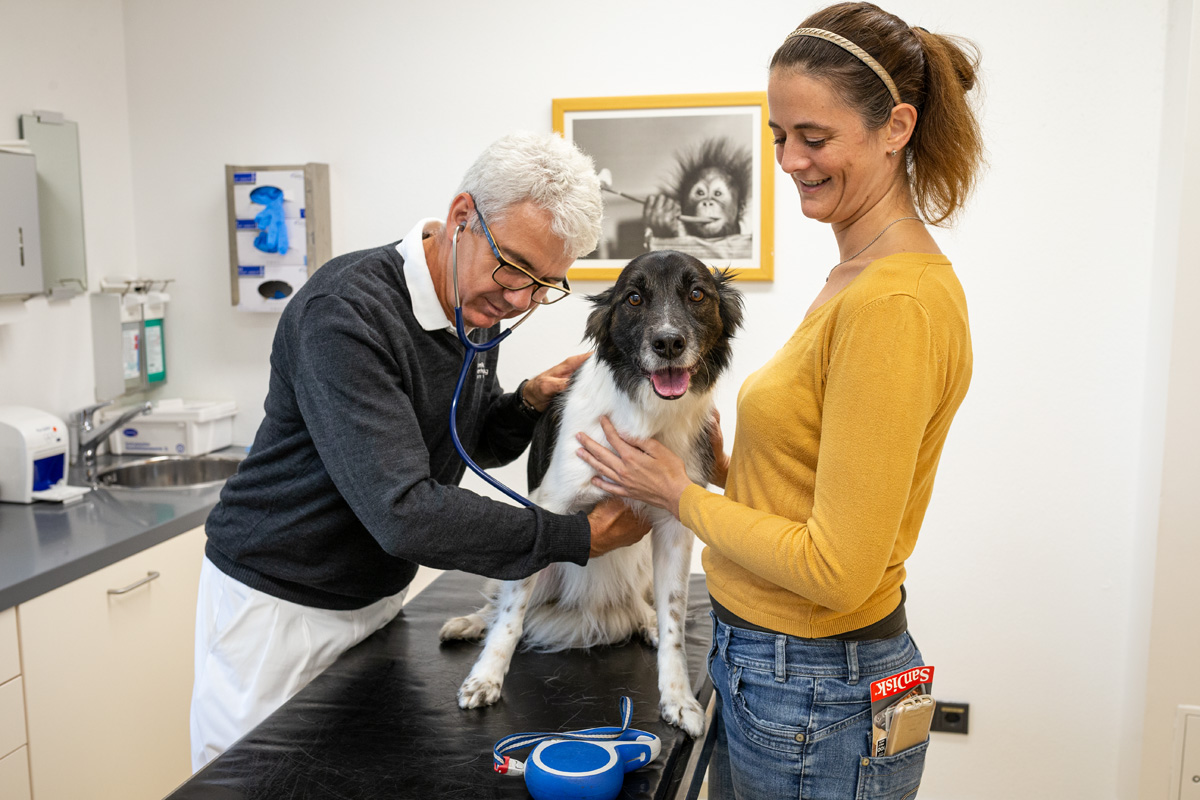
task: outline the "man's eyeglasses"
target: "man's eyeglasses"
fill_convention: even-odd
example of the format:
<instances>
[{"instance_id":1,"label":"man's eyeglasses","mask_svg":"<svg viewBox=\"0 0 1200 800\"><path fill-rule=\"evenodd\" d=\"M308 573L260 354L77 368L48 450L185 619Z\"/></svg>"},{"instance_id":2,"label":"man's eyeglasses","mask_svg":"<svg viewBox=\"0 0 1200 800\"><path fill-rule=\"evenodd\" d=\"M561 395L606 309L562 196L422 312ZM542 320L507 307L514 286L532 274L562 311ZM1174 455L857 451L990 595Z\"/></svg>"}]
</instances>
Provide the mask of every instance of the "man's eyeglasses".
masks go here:
<instances>
[{"instance_id":1,"label":"man's eyeglasses","mask_svg":"<svg viewBox=\"0 0 1200 800\"><path fill-rule=\"evenodd\" d=\"M503 288L514 291L536 287L531 296L532 302L544 305L552 304L562 299L572 292L565 276L561 283L553 283L541 280L523 268L507 260L502 254L477 204L475 211L479 216L484 232L498 264L492 273L493 280Z\"/></svg>"}]
</instances>

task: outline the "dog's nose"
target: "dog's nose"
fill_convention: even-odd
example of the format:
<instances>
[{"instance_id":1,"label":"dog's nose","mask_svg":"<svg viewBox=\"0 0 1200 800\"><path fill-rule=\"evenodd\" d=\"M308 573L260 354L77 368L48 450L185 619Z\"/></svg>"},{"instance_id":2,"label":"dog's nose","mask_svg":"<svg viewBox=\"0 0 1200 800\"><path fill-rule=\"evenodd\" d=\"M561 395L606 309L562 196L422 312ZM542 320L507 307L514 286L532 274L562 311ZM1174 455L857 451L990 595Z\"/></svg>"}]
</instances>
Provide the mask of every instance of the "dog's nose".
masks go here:
<instances>
[{"instance_id":1,"label":"dog's nose","mask_svg":"<svg viewBox=\"0 0 1200 800\"><path fill-rule=\"evenodd\" d=\"M656 354L667 359L674 359L682 354L686 345L686 341L682 334L677 331L665 331L660 333L652 340L652 345Z\"/></svg>"}]
</instances>

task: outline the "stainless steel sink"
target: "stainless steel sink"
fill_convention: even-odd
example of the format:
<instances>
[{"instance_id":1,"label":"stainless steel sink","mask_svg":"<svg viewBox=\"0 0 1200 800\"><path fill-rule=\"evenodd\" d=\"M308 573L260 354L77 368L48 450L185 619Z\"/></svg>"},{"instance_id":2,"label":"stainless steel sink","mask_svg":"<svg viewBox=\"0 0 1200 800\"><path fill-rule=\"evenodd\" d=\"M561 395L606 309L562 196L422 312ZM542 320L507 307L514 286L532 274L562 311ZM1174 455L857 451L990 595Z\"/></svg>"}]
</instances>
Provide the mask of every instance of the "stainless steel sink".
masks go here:
<instances>
[{"instance_id":1,"label":"stainless steel sink","mask_svg":"<svg viewBox=\"0 0 1200 800\"><path fill-rule=\"evenodd\" d=\"M237 471L240 460L213 456L161 456L122 464L101 469L95 474L98 486L106 488L129 489L148 489L202 487L222 483Z\"/></svg>"}]
</instances>

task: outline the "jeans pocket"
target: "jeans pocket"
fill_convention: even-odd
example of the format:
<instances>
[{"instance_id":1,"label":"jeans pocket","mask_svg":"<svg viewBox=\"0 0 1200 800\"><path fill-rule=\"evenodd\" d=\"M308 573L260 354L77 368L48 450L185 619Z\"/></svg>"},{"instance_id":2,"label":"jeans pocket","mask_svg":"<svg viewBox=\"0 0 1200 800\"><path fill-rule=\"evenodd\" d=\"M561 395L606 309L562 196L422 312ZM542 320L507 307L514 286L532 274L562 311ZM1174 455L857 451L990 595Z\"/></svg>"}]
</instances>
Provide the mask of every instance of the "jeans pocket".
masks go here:
<instances>
[{"instance_id":1,"label":"jeans pocket","mask_svg":"<svg viewBox=\"0 0 1200 800\"><path fill-rule=\"evenodd\" d=\"M810 705L811 688L776 682L772 675L735 665L730 675L729 683L731 702L735 723L742 731L746 738L764 747L790 754L797 754L802 750L807 730L805 723Z\"/></svg>"},{"instance_id":2,"label":"jeans pocket","mask_svg":"<svg viewBox=\"0 0 1200 800\"><path fill-rule=\"evenodd\" d=\"M929 743L928 738L925 742L891 756L862 758L860 762L856 800L910 800L916 797L922 775L925 758Z\"/></svg>"}]
</instances>

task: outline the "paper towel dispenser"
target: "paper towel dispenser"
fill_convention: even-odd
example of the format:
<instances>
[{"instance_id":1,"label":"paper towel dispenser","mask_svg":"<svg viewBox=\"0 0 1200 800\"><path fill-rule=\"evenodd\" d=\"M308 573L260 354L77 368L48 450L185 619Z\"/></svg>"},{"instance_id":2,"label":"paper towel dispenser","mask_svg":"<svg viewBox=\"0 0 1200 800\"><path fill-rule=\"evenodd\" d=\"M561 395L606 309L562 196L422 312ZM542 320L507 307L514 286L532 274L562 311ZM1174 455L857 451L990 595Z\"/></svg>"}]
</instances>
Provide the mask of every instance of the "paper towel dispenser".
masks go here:
<instances>
[{"instance_id":1,"label":"paper towel dispenser","mask_svg":"<svg viewBox=\"0 0 1200 800\"><path fill-rule=\"evenodd\" d=\"M0 296L26 296L44 293L44 287L38 207L38 192L36 159L32 153L0 148Z\"/></svg>"}]
</instances>

